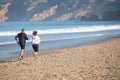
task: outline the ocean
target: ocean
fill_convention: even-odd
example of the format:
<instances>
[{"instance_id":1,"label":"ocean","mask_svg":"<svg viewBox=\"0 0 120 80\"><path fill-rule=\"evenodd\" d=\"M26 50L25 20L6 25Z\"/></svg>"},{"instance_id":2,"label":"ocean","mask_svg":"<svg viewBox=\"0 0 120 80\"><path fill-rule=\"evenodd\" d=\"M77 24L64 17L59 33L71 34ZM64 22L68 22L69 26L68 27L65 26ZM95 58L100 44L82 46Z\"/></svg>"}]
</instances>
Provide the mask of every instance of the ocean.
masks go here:
<instances>
[{"instance_id":1,"label":"ocean","mask_svg":"<svg viewBox=\"0 0 120 80\"><path fill-rule=\"evenodd\" d=\"M20 32L22 28L25 28L29 39L27 42L26 47L25 54L27 54L33 51L30 41L31 35L33 30L37 30L40 37L41 41L39 45L40 47L40 51L43 50L51 49L64 48L72 47L77 46L94 42L99 41L105 40L107 39L120 37L120 21L109 21L105 22L101 21L95 22L90 22L72 21L65 21L61 22L49 21L44 21L40 22L0 22L0 59L7 58L15 57L19 55L20 49L19 45L16 43L15 39L15 35L16 35Z\"/></svg>"}]
</instances>

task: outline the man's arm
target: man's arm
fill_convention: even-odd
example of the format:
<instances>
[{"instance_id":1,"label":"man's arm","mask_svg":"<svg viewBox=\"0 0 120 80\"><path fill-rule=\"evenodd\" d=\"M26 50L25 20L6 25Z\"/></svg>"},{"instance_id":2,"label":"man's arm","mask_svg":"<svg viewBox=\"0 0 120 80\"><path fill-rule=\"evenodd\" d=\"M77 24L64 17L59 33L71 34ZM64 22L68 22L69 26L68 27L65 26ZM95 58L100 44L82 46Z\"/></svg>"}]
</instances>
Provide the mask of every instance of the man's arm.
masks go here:
<instances>
[{"instance_id":1,"label":"man's arm","mask_svg":"<svg viewBox=\"0 0 120 80\"><path fill-rule=\"evenodd\" d=\"M26 36L25 34L25 39L28 40L27 34Z\"/></svg>"},{"instance_id":2,"label":"man's arm","mask_svg":"<svg viewBox=\"0 0 120 80\"><path fill-rule=\"evenodd\" d=\"M16 34L15 39L17 42L18 43L19 43L18 38L18 34L17 36Z\"/></svg>"}]
</instances>

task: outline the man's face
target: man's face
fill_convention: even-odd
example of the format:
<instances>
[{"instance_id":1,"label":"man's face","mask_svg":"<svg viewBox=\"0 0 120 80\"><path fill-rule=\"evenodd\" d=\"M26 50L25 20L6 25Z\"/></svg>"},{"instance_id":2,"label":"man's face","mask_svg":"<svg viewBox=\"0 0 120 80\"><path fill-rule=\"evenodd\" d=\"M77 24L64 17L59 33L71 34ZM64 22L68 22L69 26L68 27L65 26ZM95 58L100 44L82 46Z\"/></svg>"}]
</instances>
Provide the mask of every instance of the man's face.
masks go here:
<instances>
[{"instance_id":1,"label":"man's face","mask_svg":"<svg viewBox=\"0 0 120 80\"><path fill-rule=\"evenodd\" d=\"M27 32L25 31L27 30L23 30L23 33Z\"/></svg>"}]
</instances>

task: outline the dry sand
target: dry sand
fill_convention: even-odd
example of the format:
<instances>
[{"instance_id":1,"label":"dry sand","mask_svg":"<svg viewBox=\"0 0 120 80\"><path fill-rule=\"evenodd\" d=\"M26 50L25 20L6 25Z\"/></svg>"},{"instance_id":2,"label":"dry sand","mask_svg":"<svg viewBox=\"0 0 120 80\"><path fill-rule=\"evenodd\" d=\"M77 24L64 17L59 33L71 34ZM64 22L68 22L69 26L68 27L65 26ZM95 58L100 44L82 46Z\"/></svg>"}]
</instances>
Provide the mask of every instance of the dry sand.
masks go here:
<instances>
[{"instance_id":1,"label":"dry sand","mask_svg":"<svg viewBox=\"0 0 120 80\"><path fill-rule=\"evenodd\" d=\"M119 39L115 39L99 42L98 42L91 44L84 45L77 47L61 49L52 50L48 50L40 52L39 54L46 54L44 55L40 55L37 60L33 60L35 59L31 56L27 57L22 61L18 61L17 58L6 60L1 61L0 64L0 80L120 80L120 39L118 38Z\"/></svg>"}]
</instances>

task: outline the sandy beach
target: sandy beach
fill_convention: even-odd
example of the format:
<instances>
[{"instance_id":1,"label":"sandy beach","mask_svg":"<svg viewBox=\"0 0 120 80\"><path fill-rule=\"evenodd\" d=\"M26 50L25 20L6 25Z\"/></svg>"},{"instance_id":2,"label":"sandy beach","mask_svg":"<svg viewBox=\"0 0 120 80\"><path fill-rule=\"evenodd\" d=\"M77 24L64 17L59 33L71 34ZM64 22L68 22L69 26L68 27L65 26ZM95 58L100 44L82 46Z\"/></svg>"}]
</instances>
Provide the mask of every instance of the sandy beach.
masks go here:
<instances>
[{"instance_id":1,"label":"sandy beach","mask_svg":"<svg viewBox=\"0 0 120 80\"><path fill-rule=\"evenodd\" d=\"M37 60L33 60L35 59L31 56L33 55L26 56L23 61L18 61L18 59L16 58L5 60L0 61L0 80L120 80L120 38L115 38L117 39L113 39L99 42L83 45L76 47L61 49L49 50L41 51Z\"/></svg>"}]
</instances>

